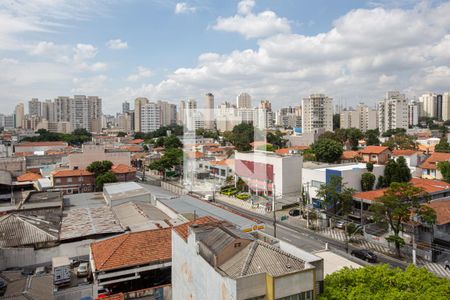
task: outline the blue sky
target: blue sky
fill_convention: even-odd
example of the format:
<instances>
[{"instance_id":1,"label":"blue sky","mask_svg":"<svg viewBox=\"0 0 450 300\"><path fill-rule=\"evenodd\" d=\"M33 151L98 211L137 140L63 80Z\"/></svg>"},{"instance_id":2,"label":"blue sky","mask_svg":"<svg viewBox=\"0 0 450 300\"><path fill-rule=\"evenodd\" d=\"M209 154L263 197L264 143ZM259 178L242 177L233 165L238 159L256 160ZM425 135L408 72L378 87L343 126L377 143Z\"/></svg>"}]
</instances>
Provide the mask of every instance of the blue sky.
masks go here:
<instances>
[{"instance_id":1,"label":"blue sky","mask_svg":"<svg viewBox=\"0 0 450 300\"><path fill-rule=\"evenodd\" d=\"M0 3L0 110L6 113L12 111L16 102L27 102L30 98L51 99L59 95L87 94L101 96L104 100L104 113L114 113L120 110L121 101L131 101L138 96L145 96L152 100L166 100L176 103L181 99L192 98L201 101L206 91L216 94L216 103L233 100L239 92L246 91L252 95L254 104L261 99L270 99L276 108L286 105L298 105L301 98L313 92L324 92L338 101L352 105L361 101L371 104L380 99L387 90L401 90L412 98L428 91L442 92L450 90L450 17L450 2L432 1L328 1L262 0L226 1L104 0L8 0Z\"/></svg>"}]
</instances>

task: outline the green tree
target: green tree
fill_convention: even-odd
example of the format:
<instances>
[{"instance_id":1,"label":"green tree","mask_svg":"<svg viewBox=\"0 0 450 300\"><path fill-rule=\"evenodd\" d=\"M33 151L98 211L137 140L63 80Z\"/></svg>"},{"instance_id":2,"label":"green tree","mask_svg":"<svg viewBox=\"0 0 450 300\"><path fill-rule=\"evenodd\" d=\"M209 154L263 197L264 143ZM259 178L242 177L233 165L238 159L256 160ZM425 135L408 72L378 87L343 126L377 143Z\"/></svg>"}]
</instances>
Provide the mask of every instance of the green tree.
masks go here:
<instances>
[{"instance_id":1,"label":"green tree","mask_svg":"<svg viewBox=\"0 0 450 300\"><path fill-rule=\"evenodd\" d=\"M183 160L183 152L181 149L175 148L170 148L165 151L165 152L163 156L158 160L153 162L148 166L152 170L156 170L163 173L163 177L165 180L166 175L166 171L175 168L181 168L181 167Z\"/></svg>"},{"instance_id":2,"label":"green tree","mask_svg":"<svg viewBox=\"0 0 450 300\"><path fill-rule=\"evenodd\" d=\"M165 138L161 136L161 137L156 138L154 145L156 147L164 147Z\"/></svg>"},{"instance_id":3,"label":"green tree","mask_svg":"<svg viewBox=\"0 0 450 300\"><path fill-rule=\"evenodd\" d=\"M367 145L376 145L376 146L380 145L379 134L380 136L379 130L377 129L370 129L372 130L367 130L365 133L365 137Z\"/></svg>"},{"instance_id":4,"label":"green tree","mask_svg":"<svg viewBox=\"0 0 450 300\"><path fill-rule=\"evenodd\" d=\"M266 144L264 145L260 145L255 149L265 151L274 152L275 150L274 146L273 146L270 144Z\"/></svg>"},{"instance_id":5,"label":"green tree","mask_svg":"<svg viewBox=\"0 0 450 300\"><path fill-rule=\"evenodd\" d=\"M342 214L347 214L351 208L352 202L352 195L354 192L354 190L346 187L342 181L342 177L334 175L333 174L327 184L322 184L317 192L317 196L324 199L324 203L328 206L332 205L335 215L339 213Z\"/></svg>"},{"instance_id":6,"label":"green tree","mask_svg":"<svg viewBox=\"0 0 450 300\"><path fill-rule=\"evenodd\" d=\"M397 134L395 135L390 137L387 141L383 143L383 146L389 147L391 150L398 149L402 149L415 150L417 147L414 137L404 134Z\"/></svg>"},{"instance_id":7,"label":"green tree","mask_svg":"<svg viewBox=\"0 0 450 300\"><path fill-rule=\"evenodd\" d=\"M164 147L167 149L178 148L182 148L183 146L182 142L180 140L177 136L173 135L170 135L164 139Z\"/></svg>"},{"instance_id":8,"label":"green tree","mask_svg":"<svg viewBox=\"0 0 450 300\"><path fill-rule=\"evenodd\" d=\"M374 168L374 164L370 162L366 163L366 169L370 172L372 172Z\"/></svg>"},{"instance_id":9,"label":"green tree","mask_svg":"<svg viewBox=\"0 0 450 300\"><path fill-rule=\"evenodd\" d=\"M447 299L450 292L450 281L444 278L440 278L424 268L418 268L411 264L404 271L399 268L393 268L386 264L382 265L368 266L361 268L344 268L326 276L324 284L324 292L319 297L319 299L335 300L384 299L397 299L401 300L420 299L437 299L442 300Z\"/></svg>"},{"instance_id":10,"label":"green tree","mask_svg":"<svg viewBox=\"0 0 450 300\"><path fill-rule=\"evenodd\" d=\"M445 181L448 183L450 183L450 164L448 161L444 161L442 162L438 162L437 168L441 173L443 177L444 181Z\"/></svg>"},{"instance_id":11,"label":"green tree","mask_svg":"<svg viewBox=\"0 0 450 300\"><path fill-rule=\"evenodd\" d=\"M385 181L383 176L381 174L378 178L376 186L376 189L380 189L384 187L384 183Z\"/></svg>"},{"instance_id":12,"label":"green tree","mask_svg":"<svg viewBox=\"0 0 450 300\"><path fill-rule=\"evenodd\" d=\"M352 149L353 150L358 150L359 140L363 138L364 136L364 135L359 129L355 128L350 128L348 129L347 130L347 137L349 142Z\"/></svg>"},{"instance_id":13,"label":"green tree","mask_svg":"<svg viewBox=\"0 0 450 300\"><path fill-rule=\"evenodd\" d=\"M117 182L117 179L114 173L110 171L107 172L102 174L96 177L95 182L96 187L97 191L99 191L103 190L103 188L104 184L108 183L112 183Z\"/></svg>"},{"instance_id":14,"label":"green tree","mask_svg":"<svg viewBox=\"0 0 450 300\"><path fill-rule=\"evenodd\" d=\"M117 133L117 137L123 137L127 136L127 133L125 132L120 131Z\"/></svg>"},{"instance_id":15,"label":"green tree","mask_svg":"<svg viewBox=\"0 0 450 300\"><path fill-rule=\"evenodd\" d=\"M254 128L252 124L242 123L241 124L234 126L234 127L231 133L232 133L230 137L230 142L234 145L236 150L239 151L248 151L252 149L250 144L255 141L254 140L255 136L255 132Z\"/></svg>"},{"instance_id":16,"label":"green tree","mask_svg":"<svg viewBox=\"0 0 450 300\"><path fill-rule=\"evenodd\" d=\"M338 142L334 140L325 138L326 139L321 139L312 145L312 150L313 150L317 160L319 161L326 162L330 163L335 162L340 158L343 152L343 150L342 145Z\"/></svg>"},{"instance_id":17,"label":"green tree","mask_svg":"<svg viewBox=\"0 0 450 300\"><path fill-rule=\"evenodd\" d=\"M375 221L380 224L388 223L393 234L388 237L387 240L395 244L397 255L401 256L400 249L404 244L404 240L399 235L403 228L403 224L409 221L412 213L416 213L419 217L423 215L429 220L432 220L433 210L425 206L421 206L420 203L423 199L427 199L428 195L422 188L416 187L409 183L404 183L392 182L390 186L386 190L383 196L379 197L375 203L371 205L370 209L374 214Z\"/></svg>"},{"instance_id":18,"label":"green tree","mask_svg":"<svg viewBox=\"0 0 450 300\"><path fill-rule=\"evenodd\" d=\"M89 166L87 166L86 170L92 173L94 173L94 176L97 177L111 170L113 164L111 161L105 160L103 161L96 161L92 162Z\"/></svg>"},{"instance_id":19,"label":"green tree","mask_svg":"<svg viewBox=\"0 0 450 300\"><path fill-rule=\"evenodd\" d=\"M271 144L277 149L283 148L286 146L287 140L283 138L283 133L280 132L280 130L278 130L274 132L276 133L268 132L266 138L267 142Z\"/></svg>"},{"instance_id":20,"label":"green tree","mask_svg":"<svg viewBox=\"0 0 450 300\"><path fill-rule=\"evenodd\" d=\"M376 179L375 175L371 173L363 173L361 176L361 185L362 191L369 191L373 189Z\"/></svg>"},{"instance_id":21,"label":"green tree","mask_svg":"<svg viewBox=\"0 0 450 300\"><path fill-rule=\"evenodd\" d=\"M435 152L442 152L446 153L450 152L450 144L448 142L446 137L442 137L439 143L435 145Z\"/></svg>"},{"instance_id":22,"label":"green tree","mask_svg":"<svg viewBox=\"0 0 450 300\"><path fill-rule=\"evenodd\" d=\"M337 130L336 129L340 128L340 114L334 114L333 117L333 130Z\"/></svg>"},{"instance_id":23,"label":"green tree","mask_svg":"<svg viewBox=\"0 0 450 300\"><path fill-rule=\"evenodd\" d=\"M342 144L346 139L346 130L344 129L337 129L336 132L328 131L327 131L320 135L318 139L319 141L323 139L328 139L336 141ZM339 132L339 136L338 134Z\"/></svg>"},{"instance_id":24,"label":"green tree","mask_svg":"<svg viewBox=\"0 0 450 300\"><path fill-rule=\"evenodd\" d=\"M384 185L385 187L389 186L392 182L409 182L412 176L409 168L404 157L400 156L397 160L391 159L387 162L385 167L384 174Z\"/></svg>"}]
</instances>

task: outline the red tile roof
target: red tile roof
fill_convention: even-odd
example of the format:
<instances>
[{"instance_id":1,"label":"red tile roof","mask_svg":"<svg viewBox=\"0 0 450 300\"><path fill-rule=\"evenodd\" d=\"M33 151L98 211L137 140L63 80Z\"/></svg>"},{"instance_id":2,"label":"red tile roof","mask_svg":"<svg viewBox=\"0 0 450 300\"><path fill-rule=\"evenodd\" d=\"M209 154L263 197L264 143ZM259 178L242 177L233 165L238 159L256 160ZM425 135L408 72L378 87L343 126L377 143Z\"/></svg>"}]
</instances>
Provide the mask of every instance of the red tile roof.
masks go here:
<instances>
[{"instance_id":1,"label":"red tile roof","mask_svg":"<svg viewBox=\"0 0 450 300\"><path fill-rule=\"evenodd\" d=\"M140 144L144 142L144 139L134 139L132 140L131 140L127 143L130 144Z\"/></svg>"},{"instance_id":2,"label":"red tile roof","mask_svg":"<svg viewBox=\"0 0 450 300\"><path fill-rule=\"evenodd\" d=\"M97 299L108 300L124 300L125 298L124 294L123 293L120 293L111 295L101 298L97 298Z\"/></svg>"},{"instance_id":3,"label":"red tile roof","mask_svg":"<svg viewBox=\"0 0 450 300\"><path fill-rule=\"evenodd\" d=\"M103 271L148 264L162 262L171 260L171 228L165 228L163 229L150 230L139 232L134 232L128 233L104 240L92 243L91 246L92 255L96 271Z\"/></svg>"},{"instance_id":4,"label":"red tile roof","mask_svg":"<svg viewBox=\"0 0 450 300\"><path fill-rule=\"evenodd\" d=\"M23 147L31 147L48 146L67 146L67 144L66 142L58 141L49 141L47 142L26 142L17 144L16 146Z\"/></svg>"},{"instance_id":5,"label":"red tile roof","mask_svg":"<svg viewBox=\"0 0 450 300\"><path fill-rule=\"evenodd\" d=\"M415 150L407 150L397 149L392 151L393 156L410 156L415 154L418 152Z\"/></svg>"},{"instance_id":6,"label":"red tile roof","mask_svg":"<svg viewBox=\"0 0 450 300\"><path fill-rule=\"evenodd\" d=\"M53 177L68 177L85 176L91 176L94 174L86 170L82 170L78 169L80 170L62 170L54 171L53 173Z\"/></svg>"},{"instance_id":7,"label":"red tile roof","mask_svg":"<svg viewBox=\"0 0 450 300\"><path fill-rule=\"evenodd\" d=\"M450 184L442 181L418 178L412 178L410 182L412 184L416 187L422 188L425 192L429 193L433 193L441 191L450 189ZM374 201L378 198L384 195L384 191L387 189L379 189L377 190L368 191L364 192L361 192L353 194L353 198L363 199L365 200Z\"/></svg>"},{"instance_id":8,"label":"red tile roof","mask_svg":"<svg viewBox=\"0 0 450 300\"><path fill-rule=\"evenodd\" d=\"M31 156L35 154L32 152L16 152L15 151L14 156L19 157Z\"/></svg>"},{"instance_id":9,"label":"red tile roof","mask_svg":"<svg viewBox=\"0 0 450 300\"><path fill-rule=\"evenodd\" d=\"M281 155L287 155L292 150L297 151L295 150L300 150L302 151L310 149L310 147L308 146L293 146L291 147L283 148L275 150L275 153Z\"/></svg>"},{"instance_id":10,"label":"red tile roof","mask_svg":"<svg viewBox=\"0 0 450 300\"><path fill-rule=\"evenodd\" d=\"M189 152L187 153L187 157L193 159L198 159L203 158L204 155L202 155L204 154L198 151L194 152Z\"/></svg>"},{"instance_id":11,"label":"red tile roof","mask_svg":"<svg viewBox=\"0 0 450 300\"><path fill-rule=\"evenodd\" d=\"M439 162L450 161L450 153L443 153L435 152L420 165L420 168L425 169L437 169L437 163Z\"/></svg>"},{"instance_id":12,"label":"red tile roof","mask_svg":"<svg viewBox=\"0 0 450 300\"><path fill-rule=\"evenodd\" d=\"M343 152L340 159L343 160L349 160L354 159L359 156L359 152L355 151L347 150L348 151L343 151Z\"/></svg>"},{"instance_id":13,"label":"red tile roof","mask_svg":"<svg viewBox=\"0 0 450 300\"><path fill-rule=\"evenodd\" d=\"M34 173L30 172L28 173L26 173L17 177L17 181L20 182L35 181L43 177L39 174Z\"/></svg>"},{"instance_id":14,"label":"red tile roof","mask_svg":"<svg viewBox=\"0 0 450 300\"><path fill-rule=\"evenodd\" d=\"M124 164L120 164L118 165L114 165L111 170L113 173L118 174L122 174L136 172L136 169L133 167Z\"/></svg>"},{"instance_id":15,"label":"red tile roof","mask_svg":"<svg viewBox=\"0 0 450 300\"><path fill-rule=\"evenodd\" d=\"M362 150L361 153L364 154L380 154L385 151L389 150L389 148L384 146L368 146Z\"/></svg>"},{"instance_id":16,"label":"red tile roof","mask_svg":"<svg viewBox=\"0 0 450 300\"><path fill-rule=\"evenodd\" d=\"M216 219L212 217L208 216L204 216L193 221L182 224L177 226L173 228L184 240L187 240L189 231L189 227L193 225L199 225L209 223L214 223L221 222Z\"/></svg>"},{"instance_id":17,"label":"red tile roof","mask_svg":"<svg viewBox=\"0 0 450 300\"><path fill-rule=\"evenodd\" d=\"M446 200L436 200L426 204L428 206L432 208L436 213L436 224L438 225L442 225L450 223L450 199Z\"/></svg>"}]
</instances>

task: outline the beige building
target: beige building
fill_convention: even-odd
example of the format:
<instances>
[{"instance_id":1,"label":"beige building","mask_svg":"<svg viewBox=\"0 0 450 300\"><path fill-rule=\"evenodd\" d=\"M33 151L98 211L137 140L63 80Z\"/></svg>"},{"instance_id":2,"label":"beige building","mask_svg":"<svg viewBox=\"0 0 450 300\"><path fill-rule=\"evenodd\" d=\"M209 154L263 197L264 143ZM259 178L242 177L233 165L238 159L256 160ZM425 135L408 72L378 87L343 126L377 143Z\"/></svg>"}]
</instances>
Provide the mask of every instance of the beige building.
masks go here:
<instances>
[{"instance_id":1,"label":"beige building","mask_svg":"<svg viewBox=\"0 0 450 300\"><path fill-rule=\"evenodd\" d=\"M135 99L134 114L134 131L137 132L141 132L141 110L142 106L148 104L149 100L147 98L143 97L140 97Z\"/></svg>"},{"instance_id":2,"label":"beige building","mask_svg":"<svg viewBox=\"0 0 450 300\"><path fill-rule=\"evenodd\" d=\"M20 104L16 105L14 114L15 116L15 127L18 128L24 128L25 123L24 104L22 103L18 103Z\"/></svg>"},{"instance_id":3,"label":"beige building","mask_svg":"<svg viewBox=\"0 0 450 300\"><path fill-rule=\"evenodd\" d=\"M214 104L214 95L211 93L207 93L205 96L205 104L204 106L205 110L204 114L205 118L205 129L209 129L210 130L215 129L215 123Z\"/></svg>"},{"instance_id":4,"label":"beige building","mask_svg":"<svg viewBox=\"0 0 450 300\"><path fill-rule=\"evenodd\" d=\"M36 126L36 130L43 129L50 131L48 132L61 133L71 133L72 131L71 123L69 122L50 122L46 119L41 119L41 120Z\"/></svg>"},{"instance_id":5,"label":"beige building","mask_svg":"<svg viewBox=\"0 0 450 300\"><path fill-rule=\"evenodd\" d=\"M333 131L333 99L328 97L323 94L311 94L310 96L302 99L302 131L305 133L314 132L316 129L323 128L327 131Z\"/></svg>"},{"instance_id":6,"label":"beige building","mask_svg":"<svg viewBox=\"0 0 450 300\"><path fill-rule=\"evenodd\" d=\"M248 93L243 92L238 95L236 99L236 107L239 108L252 108L252 104L251 97Z\"/></svg>"},{"instance_id":7,"label":"beige building","mask_svg":"<svg viewBox=\"0 0 450 300\"><path fill-rule=\"evenodd\" d=\"M106 160L110 161L115 165L123 164L129 166L131 165L131 156L130 152L121 151L117 151L112 149L106 149L104 145L83 144L81 152L74 152L69 154L68 158L69 168L72 169L78 168L79 169L84 169L94 161L101 161Z\"/></svg>"},{"instance_id":8,"label":"beige building","mask_svg":"<svg viewBox=\"0 0 450 300\"><path fill-rule=\"evenodd\" d=\"M340 115L340 127L344 129L351 128L355 128L359 129L363 132L369 130L378 128L378 114L376 109L373 109L365 105L361 104L357 106L356 110L350 110L342 111Z\"/></svg>"},{"instance_id":9,"label":"beige building","mask_svg":"<svg viewBox=\"0 0 450 300\"><path fill-rule=\"evenodd\" d=\"M443 121L450 120L450 92L447 92L442 95L442 119Z\"/></svg>"},{"instance_id":10,"label":"beige building","mask_svg":"<svg viewBox=\"0 0 450 300\"><path fill-rule=\"evenodd\" d=\"M408 129L408 101L404 95L397 91L391 91L387 93L385 99L378 103L378 127L381 134L387 131L392 129L401 128Z\"/></svg>"}]
</instances>

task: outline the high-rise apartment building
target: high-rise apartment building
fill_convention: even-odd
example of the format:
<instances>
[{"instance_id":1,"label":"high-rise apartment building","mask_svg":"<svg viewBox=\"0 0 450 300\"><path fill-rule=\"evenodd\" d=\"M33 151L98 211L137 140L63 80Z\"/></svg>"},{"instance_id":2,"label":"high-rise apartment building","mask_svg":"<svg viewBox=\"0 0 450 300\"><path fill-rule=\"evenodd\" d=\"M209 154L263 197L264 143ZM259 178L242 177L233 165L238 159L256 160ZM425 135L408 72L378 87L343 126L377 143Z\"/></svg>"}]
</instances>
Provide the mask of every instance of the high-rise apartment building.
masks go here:
<instances>
[{"instance_id":1,"label":"high-rise apartment building","mask_svg":"<svg viewBox=\"0 0 450 300\"><path fill-rule=\"evenodd\" d=\"M261 109L265 109L270 111L272 110L272 106L270 101L268 100L261 100L259 108L260 107Z\"/></svg>"},{"instance_id":2,"label":"high-rise apartment building","mask_svg":"<svg viewBox=\"0 0 450 300\"><path fill-rule=\"evenodd\" d=\"M141 124L141 107L149 103L149 101L147 98L143 97L140 97L135 99L134 108L134 128L135 132L140 132L142 131Z\"/></svg>"},{"instance_id":3,"label":"high-rise apartment building","mask_svg":"<svg viewBox=\"0 0 450 300\"><path fill-rule=\"evenodd\" d=\"M55 114L55 103L50 100L44 100L46 101L41 103L42 111L42 118L43 118L50 122L55 122L56 119Z\"/></svg>"},{"instance_id":4,"label":"high-rise apartment building","mask_svg":"<svg viewBox=\"0 0 450 300\"><path fill-rule=\"evenodd\" d=\"M85 95L75 95L73 99L69 102L71 103L70 108L70 117L71 127L73 130L80 129L84 129L89 130L89 106L87 98Z\"/></svg>"},{"instance_id":5,"label":"high-rise apartment building","mask_svg":"<svg viewBox=\"0 0 450 300\"><path fill-rule=\"evenodd\" d=\"M408 126L415 126L419 124L419 120L420 106L418 102L414 100L408 104Z\"/></svg>"},{"instance_id":6,"label":"high-rise apartment building","mask_svg":"<svg viewBox=\"0 0 450 300\"><path fill-rule=\"evenodd\" d=\"M25 123L24 104L22 103L18 103L20 104L16 105L14 114L15 128L24 128Z\"/></svg>"},{"instance_id":7,"label":"high-rise apartment building","mask_svg":"<svg viewBox=\"0 0 450 300\"><path fill-rule=\"evenodd\" d=\"M442 94L438 94L436 98L436 111L434 117L435 118L438 120L442 120L442 116L443 106L442 108L443 102L443 96Z\"/></svg>"},{"instance_id":8,"label":"high-rise apartment building","mask_svg":"<svg viewBox=\"0 0 450 300\"><path fill-rule=\"evenodd\" d=\"M238 95L236 99L236 106L238 109L241 108L252 108L251 97L248 93L243 92Z\"/></svg>"},{"instance_id":9,"label":"high-rise apartment building","mask_svg":"<svg viewBox=\"0 0 450 300\"><path fill-rule=\"evenodd\" d=\"M438 111L438 95L434 93L429 93L427 94L423 94L423 95L419 97L419 102L421 103L421 107L422 111L420 112L420 116L426 117L430 117L432 118L437 117ZM442 111L442 106L441 109Z\"/></svg>"},{"instance_id":10,"label":"high-rise apartment building","mask_svg":"<svg viewBox=\"0 0 450 300\"><path fill-rule=\"evenodd\" d=\"M177 109L175 104L172 104L165 101L158 101L157 104L158 105L160 109L161 119L161 126L167 126L171 125L176 124L177 120L177 113L176 109Z\"/></svg>"},{"instance_id":11,"label":"high-rise apartment building","mask_svg":"<svg viewBox=\"0 0 450 300\"><path fill-rule=\"evenodd\" d=\"M183 100L181 100L178 107L177 120L177 124L182 125L186 124L185 123L186 106L186 102Z\"/></svg>"},{"instance_id":12,"label":"high-rise apartment building","mask_svg":"<svg viewBox=\"0 0 450 300\"><path fill-rule=\"evenodd\" d=\"M212 130L216 128L215 123L214 104L214 96L212 93L208 93L205 95L205 99L204 112L205 120L204 125L206 130L207 129Z\"/></svg>"},{"instance_id":13,"label":"high-rise apartment building","mask_svg":"<svg viewBox=\"0 0 450 300\"><path fill-rule=\"evenodd\" d=\"M377 110L369 107L363 104L359 104L355 110L345 110L341 111L340 116L340 127L345 129L348 128L356 128L364 132L368 130L375 129L378 127L378 120L377 122L378 115Z\"/></svg>"},{"instance_id":14,"label":"high-rise apartment building","mask_svg":"<svg viewBox=\"0 0 450 300\"><path fill-rule=\"evenodd\" d=\"M326 131L333 131L333 102L332 98L330 98L323 94L311 94L310 96L302 99L302 131L305 133L313 132L317 129L323 128Z\"/></svg>"},{"instance_id":15,"label":"high-rise apartment building","mask_svg":"<svg viewBox=\"0 0 450 300\"><path fill-rule=\"evenodd\" d=\"M408 129L408 101L404 95L397 91L391 91L386 94L386 98L378 103L378 114L379 130L381 134L387 131L392 129L401 128Z\"/></svg>"},{"instance_id":16,"label":"high-rise apartment building","mask_svg":"<svg viewBox=\"0 0 450 300\"><path fill-rule=\"evenodd\" d=\"M450 120L450 93L448 92L442 94L442 119L443 121Z\"/></svg>"},{"instance_id":17,"label":"high-rise apartment building","mask_svg":"<svg viewBox=\"0 0 450 300\"><path fill-rule=\"evenodd\" d=\"M41 102L36 98L32 98L28 103L28 113L30 116L34 116L41 117L42 115L42 111Z\"/></svg>"},{"instance_id":18,"label":"high-rise apartment building","mask_svg":"<svg viewBox=\"0 0 450 300\"><path fill-rule=\"evenodd\" d=\"M88 127L87 129L91 132L100 132L102 129L102 99L96 96L89 96L87 97L88 105Z\"/></svg>"},{"instance_id":19,"label":"high-rise apartment building","mask_svg":"<svg viewBox=\"0 0 450 300\"><path fill-rule=\"evenodd\" d=\"M126 101L125 100L122 104L122 113L128 113L130 110L130 103Z\"/></svg>"},{"instance_id":20,"label":"high-rise apartment building","mask_svg":"<svg viewBox=\"0 0 450 300\"><path fill-rule=\"evenodd\" d=\"M151 102L148 103L144 105L142 105L140 110L141 114L140 119L141 117L140 131L146 133L154 131L160 128L161 126L161 114L160 107L157 103Z\"/></svg>"},{"instance_id":21,"label":"high-rise apartment building","mask_svg":"<svg viewBox=\"0 0 450 300\"><path fill-rule=\"evenodd\" d=\"M55 99L54 103L55 119L56 122L70 122L71 120L71 98L63 96L60 96Z\"/></svg>"}]
</instances>

